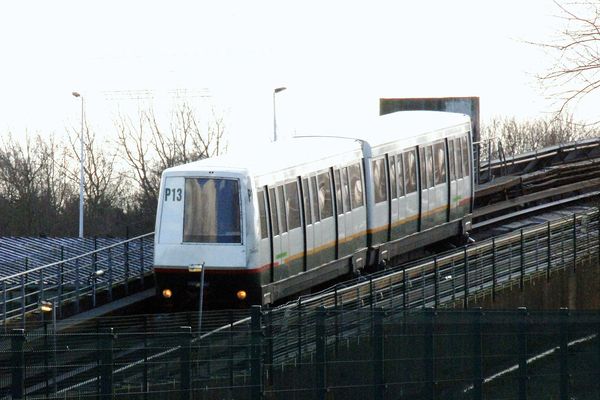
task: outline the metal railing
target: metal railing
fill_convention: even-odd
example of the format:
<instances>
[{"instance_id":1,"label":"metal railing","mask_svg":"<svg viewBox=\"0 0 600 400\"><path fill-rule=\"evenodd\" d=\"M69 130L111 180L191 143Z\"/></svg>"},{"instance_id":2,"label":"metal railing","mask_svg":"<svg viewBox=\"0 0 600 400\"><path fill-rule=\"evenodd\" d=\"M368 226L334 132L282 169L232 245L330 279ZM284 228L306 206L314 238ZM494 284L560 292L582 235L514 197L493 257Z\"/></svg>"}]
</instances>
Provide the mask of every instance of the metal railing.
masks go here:
<instances>
[{"instance_id":1,"label":"metal railing","mask_svg":"<svg viewBox=\"0 0 600 400\"><path fill-rule=\"evenodd\" d=\"M0 278L0 315L5 331L9 320L20 319L23 329L26 325L27 314L39 309L41 302L48 302L54 305L59 318L68 310L68 314L76 314L83 306L87 309L95 307L102 302L108 302L113 299L114 291L117 286L121 287L124 295L128 294L131 286L136 285L143 287L145 276L151 273L153 244L153 234L146 234L76 256Z\"/></svg>"},{"instance_id":2,"label":"metal railing","mask_svg":"<svg viewBox=\"0 0 600 400\"><path fill-rule=\"evenodd\" d=\"M38 370L26 370L25 393L31 396L40 395L46 389L62 398L94 396L105 390L141 397L157 392L162 396L187 396L189 387L209 398L223 398L234 392L236 398L245 398L247 391L254 398L256 387L263 394L273 389L272 397L276 398L284 393L310 396L321 386L303 375L302 367L313 368L324 361L316 361L325 351L327 360L345 346L350 358L354 344L366 343L374 337L375 315L382 307L387 313L386 321L393 325L420 308L436 308L439 314L445 305L460 302L467 308L473 295L486 292L494 297L504 286L511 285L525 289L525 281L534 276L550 279L555 272L567 268L576 268L584 262L598 263L600 242L599 210L592 210L531 227L390 270L359 278L311 297L301 297L298 301L273 309L254 309L254 318L233 318L233 314L211 314L212 323L203 322L204 332L192 338L192 329L177 334L175 326L197 327L196 312L176 321L170 316L153 315L153 320L163 320L173 334L162 335L162 330L137 321L129 322L126 329L113 321L97 324L95 333L58 335L58 359L63 366L55 381ZM101 362L107 344L98 344L101 326L111 326L113 352L109 361ZM304 377L296 381L296 386L276 388L271 382L280 371L294 371L290 375ZM34 332L25 336L30 346L49 346L52 337ZM17 372L4 370L0 382L6 393L13 379L20 379ZM72 351L71 341L87 339L80 352ZM326 314L325 333L319 331L319 310ZM102 378L102 373L110 375L110 389L102 386L109 378ZM357 368L353 363L366 361L347 359L352 371ZM362 382L359 387L372 387L372 382ZM112 369L100 369L110 361ZM39 357L43 352L39 348L33 352ZM422 357L424 353L415 353L414 357Z\"/></svg>"},{"instance_id":3,"label":"metal railing","mask_svg":"<svg viewBox=\"0 0 600 400\"><path fill-rule=\"evenodd\" d=\"M496 177L504 176L514 174L520 174L529 172L553 165L596 158L600 156L600 138L594 138L590 139L585 139L570 143L552 146L539 150L528 152L510 157L506 157L500 143L496 152L492 150L490 141L483 143L475 143L474 150L476 157L482 157L479 163L479 174L477 175L478 183L483 183L491 181Z\"/></svg>"}]
</instances>

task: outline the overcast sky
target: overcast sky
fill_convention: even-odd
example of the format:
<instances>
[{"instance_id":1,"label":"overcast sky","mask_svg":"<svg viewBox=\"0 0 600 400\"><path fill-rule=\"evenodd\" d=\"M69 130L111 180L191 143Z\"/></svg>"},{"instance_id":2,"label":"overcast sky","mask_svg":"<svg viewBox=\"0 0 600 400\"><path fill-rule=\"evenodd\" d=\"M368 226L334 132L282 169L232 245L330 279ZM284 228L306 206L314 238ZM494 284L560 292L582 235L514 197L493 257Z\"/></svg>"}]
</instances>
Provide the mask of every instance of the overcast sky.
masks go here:
<instances>
[{"instance_id":1,"label":"overcast sky","mask_svg":"<svg viewBox=\"0 0 600 400\"><path fill-rule=\"evenodd\" d=\"M549 65L540 50L521 41L541 41L558 31L557 10L551 0L357 1L227 1L7 1L0 4L0 132L64 133L66 127L78 126L81 103L70 94L76 90L84 95L88 119L97 130L110 131L116 111L131 112L151 96L157 110L166 115L176 93L194 102L206 101L205 95L227 114L227 123L235 141L242 143L267 140L272 136L273 116L272 92L274 87L285 86L289 89L278 95L278 123L284 131L324 130L341 122L377 114L379 97L480 96L483 119L493 115L538 116L550 107L536 86L534 76Z\"/></svg>"}]
</instances>

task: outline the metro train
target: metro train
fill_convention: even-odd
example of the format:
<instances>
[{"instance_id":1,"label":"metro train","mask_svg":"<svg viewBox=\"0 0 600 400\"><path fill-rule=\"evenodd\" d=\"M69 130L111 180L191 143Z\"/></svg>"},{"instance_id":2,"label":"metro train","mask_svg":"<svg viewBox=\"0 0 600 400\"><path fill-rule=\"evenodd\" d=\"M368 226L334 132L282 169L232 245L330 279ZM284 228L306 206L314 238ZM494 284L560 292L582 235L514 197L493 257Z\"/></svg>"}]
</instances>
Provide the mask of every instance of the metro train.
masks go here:
<instances>
[{"instance_id":1,"label":"metro train","mask_svg":"<svg viewBox=\"0 0 600 400\"><path fill-rule=\"evenodd\" d=\"M205 299L237 304L270 304L346 275L360 273L364 268L384 265L394 258L431 244L466 234L470 228L474 189L472 167L471 121L467 115L432 111L402 111L378 117L370 124L345 131L343 135L293 137L260 149L203 160L167 169L162 173L155 231L154 266L158 295L167 298L197 298L201 281Z\"/></svg>"}]
</instances>

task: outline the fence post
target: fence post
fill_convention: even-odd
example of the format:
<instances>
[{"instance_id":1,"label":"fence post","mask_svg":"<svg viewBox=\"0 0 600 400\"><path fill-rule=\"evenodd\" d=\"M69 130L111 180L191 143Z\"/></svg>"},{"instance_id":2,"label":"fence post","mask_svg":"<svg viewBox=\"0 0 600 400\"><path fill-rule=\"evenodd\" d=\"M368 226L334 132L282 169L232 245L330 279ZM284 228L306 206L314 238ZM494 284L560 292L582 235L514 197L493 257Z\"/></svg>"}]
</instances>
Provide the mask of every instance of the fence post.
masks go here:
<instances>
[{"instance_id":1,"label":"fence post","mask_svg":"<svg viewBox=\"0 0 600 400\"><path fill-rule=\"evenodd\" d=\"M108 301L112 301L113 297L113 292L112 294L113 286L113 267L112 252L112 248L110 247L107 249L108 251Z\"/></svg>"},{"instance_id":2,"label":"fence post","mask_svg":"<svg viewBox=\"0 0 600 400\"><path fill-rule=\"evenodd\" d=\"M300 364L302 361L301 356L302 358L302 334L303 336L302 323L303 312L302 305L302 297L299 297L298 300L297 312L298 316L297 321L297 362Z\"/></svg>"},{"instance_id":3,"label":"fence post","mask_svg":"<svg viewBox=\"0 0 600 400\"><path fill-rule=\"evenodd\" d=\"M316 398L319 400L325 400L327 391L326 360L326 353L325 345L326 339L325 326L326 312L324 307L320 306L317 311L316 316L316 333L315 337L316 343L316 352L315 356L316 366L315 370L316 374L315 380L316 386Z\"/></svg>"},{"instance_id":4,"label":"fence post","mask_svg":"<svg viewBox=\"0 0 600 400\"><path fill-rule=\"evenodd\" d=\"M433 308L425 308L424 314L425 318L424 329L425 327L424 338L425 342L424 347L425 381L424 399L432 400L435 398L436 386L434 370L435 366L434 357L434 328L436 312Z\"/></svg>"},{"instance_id":5,"label":"fence post","mask_svg":"<svg viewBox=\"0 0 600 400\"><path fill-rule=\"evenodd\" d=\"M527 400L527 382L528 378L527 363L527 350L528 320L528 313L527 308L523 307L518 308L519 327L518 331L519 339L518 338L519 346L518 364L519 364L518 370L519 374L518 382L519 390L519 400Z\"/></svg>"},{"instance_id":6,"label":"fence post","mask_svg":"<svg viewBox=\"0 0 600 400\"><path fill-rule=\"evenodd\" d=\"M266 338L266 342L265 363L267 376L266 379L266 385L268 386L272 385L273 381L273 360L274 342L273 338L274 334L273 323L273 310L267 307Z\"/></svg>"},{"instance_id":7,"label":"fence post","mask_svg":"<svg viewBox=\"0 0 600 400\"><path fill-rule=\"evenodd\" d=\"M464 255L464 302L463 306L465 309L468 308L469 285L469 265L467 247L466 245L463 247Z\"/></svg>"},{"instance_id":8,"label":"fence post","mask_svg":"<svg viewBox=\"0 0 600 400\"><path fill-rule=\"evenodd\" d=\"M375 309L373 316L374 320L373 354L373 370L374 398L376 400L383 400L385 392L384 367L384 334L383 321L384 313L383 308L379 307Z\"/></svg>"},{"instance_id":9,"label":"fence post","mask_svg":"<svg viewBox=\"0 0 600 400\"><path fill-rule=\"evenodd\" d=\"M140 265L140 274L139 278L140 278L141 287L144 288L144 239L142 236L140 239L140 249L139 247L140 255L140 261L139 259Z\"/></svg>"},{"instance_id":10,"label":"fence post","mask_svg":"<svg viewBox=\"0 0 600 400\"><path fill-rule=\"evenodd\" d=\"M190 326L180 326L180 352L179 356L180 360L180 400L189 400L191 397L191 343L192 335Z\"/></svg>"},{"instance_id":11,"label":"fence post","mask_svg":"<svg viewBox=\"0 0 600 400\"><path fill-rule=\"evenodd\" d=\"M250 370L251 378L251 399L261 399L263 394L262 379L262 359L261 354L262 346L261 315L261 306L254 305L251 310L251 372Z\"/></svg>"},{"instance_id":12,"label":"fence post","mask_svg":"<svg viewBox=\"0 0 600 400\"><path fill-rule=\"evenodd\" d=\"M148 357L148 336L149 332L148 327L148 316L144 314L143 321L143 341L144 349L143 353L144 359L143 378L143 383L144 399L148 398L149 387L149 383L148 368L149 370L148 362L149 364Z\"/></svg>"},{"instance_id":13,"label":"fence post","mask_svg":"<svg viewBox=\"0 0 600 400\"><path fill-rule=\"evenodd\" d=\"M434 308L438 308L439 304L439 273L438 269L437 256L433 256L434 270Z\"/></svg>"},{"instance_id":14,"label":"fence post","mask_svg":"<svg viewBox=\"0 0 600 400\"><path fill-rule=\"evenodd\" d=\"M596 337L596 366L595 370L597 387L596 386L597 393L600 393L600 321L598 321L598 317L600 313L596 312L595 314L596 320L594 324L595 331Z\"/></svg>"},{"instance_id":15,"label":"fence post","mask_svg":"<svg viewBox=\"0 0 600 400\"><path fill-rule=\"evenodd\" d=\"M75 259L75 273L76 271L75 284L76 297L75 308L75 313L79 313L80 307L80 272L79 261L79 257Z\"/></svg>"},{"instance_id":16,"label":"fence post","mask_svg":"<svg viewBox=\"0 0 600 400\"><path fill-rule=\"evenodd\" d=\"M551 224L549 220L547 223L547 269L546 274L547 282L551 281L550 280L551 264Z\"/></svg>"},{"instance_id":17,"label":"fence post","mask_svg":"<svg viewBox=\"0 0 600 400\"><path fill-rule=\"evenodd\" d=\"M4 330L6 333L6 328L7 308L7 296L6 285L6 281L2 281L2 300L3 302L2 306L3 322Z\"/></svg>"},{"instance_id":18,"label":"fence post","mask_svg":"<svg viewBox=\"0 0 600 400\"><path fill-rule=\"evenodd\" d=\"M403 281L402 288L403 308L403 310L406 310L407 306L407 291L408 283L406 271L406 267L407 266L403 265L402 270L402 283Z\"/></svg>"},{"instance_id":19,"label":"fence post","mask_svg":"<svg viewBox=\"0 0 600 400\"><path fill-rule=\"evenodd\" d=\"M25 294L25 281L24 276L22 273L20 276L20 284L21 304L21 310L22 328L25 329L26 320L25 317L26 297Z\"/></svg>"},{"instance_id":20,"label":"fence post","mask_svg":"<svg viewBox=\"0 0 600 400\"><path fill-rule=\"evenodd\" d=\"M100 352L101 366L101 375L100 398L105 399L112 399L113 393L113 380L114 364L113 355L114 341L115 337L113 328L106 328L102 333L100 342L101 346L97 351Z\"/></svg>"},{"instance_id":21,"label":"fence post","mask_svg":"<svg viewBox=\"0 0 600 400\"><path fill-rule=\"evenodd\" d=\"M565 400L569 400L569 386L568 363L568 334L569 312L569 308L561 308L560 313L560 351L559 355L560 369L560 399Z\"/></svg>"},{"instance_id":22,"label":"fence post","mask_svg":"<svg viewBox=\"0 0 600 400\"><path fill-rule=\"evenodd\" d=\"M11 338L12 368L12 375L11 390L13 399L24 399L25 364L24 349L23 350L25 339L25 333L24 329L14 329L13 328Z\"/></svg>"},{"instance_id":23,"label":"fence post","mask_svg":"<svg viewBox=\"0 0 600 400\"><path fill-rule=\"evenodd\" d=\"M124 269L125 267L124 276L124 284L125 294L128 295L129 293L129 275L130 271L129 258L129 241L128 241L124 243Z\"/></svg>"},{"instance_id":24,"label":"fence post","mask_svg":"<svg viewBox=\"0 0 600 400\"><path fill-rule=\"evenodd\" d=\"M577 232L576 228L577 224L576 215L574 212L573 217L573 265L573 269L574 273L576 271L577 255Z\"/></svg>"},{"instance_id":25,"label":"fence post","mask_svg":"<svg viewBox=\"0 0 600 400\"><path fill-rule=\"evenodd\" d=\"M520 290L522 291L524 290L525 262L525 250L524 237L523 228L521 228L520 231L520 276L519 280L520 284Z\"/></svg>"},{"instance_id":26,"label":"fence post","mask_svg":"<svg viewBox=\"0 0 600 400\"><path fill-rule=\"evenodd\" d=\"M492 302L495 302L496 298L496 262L497 255L496 242L495 237L493 237L492 240Z\"/></svg>"},{"instance_id":27,"label":"fence post","mask_svg":"<svg viewBox=\"0 0 600 400\"><path fill-rule=\"evenodd\" d=\"M597 224L598 230L597 228L598 244L598 264L600 264L600 205L597 210L597 220L598 220Z\"/></svg>"},{"instance_id":28,"label":"fence post","mask_svg":"<svg viewBox=\"0 0 600 400\"><path fill-rule=\"evenodd\" d=\"M474 310L473 317L473 400L479 400L483 399L483 370L482 363L483 365L482 348L482 318L483 314L481 306Z\"/></svg>"}]
</instances>

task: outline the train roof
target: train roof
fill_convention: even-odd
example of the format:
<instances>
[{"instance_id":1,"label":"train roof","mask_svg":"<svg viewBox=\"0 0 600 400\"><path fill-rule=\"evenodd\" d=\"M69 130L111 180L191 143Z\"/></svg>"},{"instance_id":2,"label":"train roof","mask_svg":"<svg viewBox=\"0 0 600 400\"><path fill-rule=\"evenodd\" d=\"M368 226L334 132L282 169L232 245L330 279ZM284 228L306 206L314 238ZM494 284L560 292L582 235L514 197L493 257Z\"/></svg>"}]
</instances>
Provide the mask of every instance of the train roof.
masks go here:
<instances>
[{"instance_id":1,"label":"train roof","mask_svg":"<svg viewBox=\"0 0 600 400\"><path fill-rule=\"evenodd\" d=\"M245 171L258 175L311 163L315 161L339 157L361 151L361 141L366 142L372 147L395 141L402 141L409 145L414 145L413 141L420 136L427 136L429 140L436 137L443 137L446 130L464 126L471 123L469 117L463 114L433 111L401 111L381 116L334 132L302 132L300 136L271 143L244 151L239 151L216 157L197 161L167 169L165 173L181 173L207 170L234 171Z\"/></svg>"}]
</instances>

